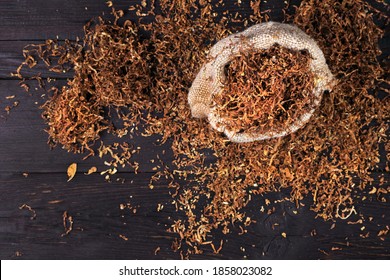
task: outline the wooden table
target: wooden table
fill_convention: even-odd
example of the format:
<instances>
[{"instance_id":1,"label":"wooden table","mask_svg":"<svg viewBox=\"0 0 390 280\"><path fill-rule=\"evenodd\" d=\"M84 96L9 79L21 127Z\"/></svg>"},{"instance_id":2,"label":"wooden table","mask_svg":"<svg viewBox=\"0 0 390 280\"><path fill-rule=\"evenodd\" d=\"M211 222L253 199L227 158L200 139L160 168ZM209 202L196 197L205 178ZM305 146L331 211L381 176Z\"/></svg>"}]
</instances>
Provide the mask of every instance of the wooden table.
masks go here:
<instances>
[{"instance_id":1,"label":"wooden table","mask_svg":"<svg viewBox=\"0 0 390 280\"><path fill-rule=\"evenodd\" d=\"M96 157L82 162L82 156L70 154L58 147L52 150L46 144L47 136L37 103L42 103L41 92L32 88L28 95L19 86L19 81L10 75L22 61L22 49L26 44L41 42L48 38L73 39L83 35L83 26L89 19L110 11L104 1L88 0L17 0L12 1L0 0L0 105L2 109L9 102L17 100L21 103L8 114L1 110L0 130L0 259L176 259L181 257L169 248L175 236L165 231L177 214L171 205L172 199L165 183L157 184L153 190L147 187L154 168L149 161L151 154L167 150L164 160L170 161L169 145L156 147L154 143L157 138L136 138L132 141L144 151L137 158L141 165L139 174L123 172L117 176L125 179L125 183L114 181L108 184L100 174L83 175L92 166L103 168L103 162ZM278 203L275 214L267 215L259 211L265 197L255 198L246 210L258 222L248 228L248 234L239 235L239 229L227 236L215 236L225 240L224 249L217 256L207 249L203 255L191 256L195 259L330 259L390 258L390 244L388 236L382 241L376 234L390 224L390 205L371 198L356 204L357 211L366 217L373 216L373 221L365 221L364 231L361 224L354 225L342 220L325 222L315 218L315 213L309 210L311 200L305 200L306 206L297 209L290 203ZM64 235L63 216L65 211L74 220L73 229L68 235ZM73 162L78 162L78 172L72 181L67 182L66 168ZM138 208L135 214L129 209L121 210L119 205L128 203ZM43 77L48 74L42 67L27 72L28 76L40 71ZM283 197L283 192L265 196L272 201ZM389 35L382 42L385 52L389 53ZM271 14L273 20L281 20L280 8ZM131 1L115 1L120 8L126 8ZM165 204L163 211L157 211L157 203ZM282 1L277 1L268 6L280 7ZM57 82L64 85L66 76L62 76ZM11 101L4 97L13 95L17 96ZM359 217L354 216L348 222L358 221ZM377 169L376 176L382 174L383 170ZM385 173L385 179L390 180L389 173ZM285 239L281 232L288 234Z\"/></svg>"}]
</instances>

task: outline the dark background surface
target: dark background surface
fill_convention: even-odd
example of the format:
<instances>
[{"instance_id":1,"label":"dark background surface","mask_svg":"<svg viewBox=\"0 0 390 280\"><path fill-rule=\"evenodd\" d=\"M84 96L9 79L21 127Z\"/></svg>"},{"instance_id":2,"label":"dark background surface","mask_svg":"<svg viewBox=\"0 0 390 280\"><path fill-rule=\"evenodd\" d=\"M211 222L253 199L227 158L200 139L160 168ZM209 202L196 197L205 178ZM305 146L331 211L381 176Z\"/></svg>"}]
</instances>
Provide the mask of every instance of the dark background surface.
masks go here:
<instances>
[{"instance_id":1,"label":"dark background surface","mask_svg":"<svg viewBox=\"0 0 390 280\"><path fill-rule=\"evenodd\" d=\"M82 156L70 154L58 147L51 151L46 143L47 139L37 102L42 103L41 91L32 89L29 95L19 87L19 81L10 75L22 61L22 49L26 44L41 42L48 38L73 39L83 35L83 25L92 18L110 12L104 1L88 0L49 0L19 0L10 1L0 0L0 103L2 109L6 104L6 96L15 95L20 104L7 115L4 111L0 113L0 259L178 259L180 255L172 251L170 247L175 235L166 232L166 228L177 215L174 210L168 188L163 182L155 184L154 190L149 189L148 184L155 165L149 161L166 149L164 160L170 162L169 145L158 147L154 145L156 139L138 137L128 141L141 148L141 153L136 159L140 164L140 173L122 172L109 183L105 182L104 177L98 174L87 176L83 174L93 165L104 171L103 161L98 158L82 161ZM390 205L368 196L366 200L355 205L357 212L366 218L363 224L350 224L360 219L360 215L354 215L347 221L325 221L315 218L315 214L310 209L310 198L303 202L307 205L296 210L293 204L286 202L278 203L274 214L268 215L259 211L266 198L273 202L289 194L277 193L254 199L246 210L258 222L249 227L247 234L239 235L239 229L227 236L216 236L216 240L223 237L225 246L218 256L207 249L203 255L191 257L195 259L333 259L390 258L390 242L387 236L381 239L376 234L390 224ZM283 1L268 1L263 9L272 8L271 20L282 20L281 7ZM63 237L64 230L62 216L65 211L74 218L73 231ZM78 172L72 182L67 182L66 168L73 162L78 163ZM137 214L128 209L121 210L119 205L127 203L137 207ZM119 8L125 8L133 1L114 1ZM381 42L385 53L389 54L388 38ZM39 67L26 74L42 72L43 78L49 74ZM25 208L18 208L26 203L35 211L36 217ZM164 210L157 212L157 203L164 204ZM126 178L125 183L117 182L115 178ZM64 84L66 80L63 75L57 83ZM379 176L385 171L377 169L374 173ZM384 173L385 180L390 180L389 173ZM281 232L286 232L287 237L283 238Z\"/></svg>"}]
</instances>

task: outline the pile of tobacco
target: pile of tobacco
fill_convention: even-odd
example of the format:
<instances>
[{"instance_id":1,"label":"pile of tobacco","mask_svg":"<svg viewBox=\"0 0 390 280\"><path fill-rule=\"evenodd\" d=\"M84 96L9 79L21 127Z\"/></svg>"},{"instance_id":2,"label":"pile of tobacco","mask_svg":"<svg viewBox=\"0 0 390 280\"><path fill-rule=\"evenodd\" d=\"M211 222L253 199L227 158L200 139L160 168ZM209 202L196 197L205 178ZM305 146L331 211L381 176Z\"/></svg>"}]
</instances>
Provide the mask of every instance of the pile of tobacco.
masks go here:
<instances>
[{"instance_id":1,"label":"pile of tobacco","mask_svg":"<svg viewBox=\"0 0 390 280\"><path fill-rule=\"evenodd\" d=\"M282 138L243 144L232 143L211 128L207 122L192 118L187 101L188 90L212 45L222 38L268 19L266 11L261 11L261 1L257 0L227 4L222 1L162 0L158 1L142 1L125 11L113 9L115 3L107 2L112 9L112 19L99 19L85 25L85 37L77 41L58 42L50 39L43 44L27 46L24 51L25 61L16 71L24 86L23 67L33 67L42 60L50 70L61 73L71 71L72 77L64 87L50 89L42 109L50 145L59 145L71 152L84 153L88 156L111 154L113 167L109 173L114 175L116 168L138 168L131 159L132 151L126 144L126 138L141 131L143 136L161 135L161 143L171 143L175 162L162 164L151 179L151 185L161 178L169 178L177 211L181 213L168 230L178 236L171 247L187 256L211 247L216 253L220 251L221 242L213 238L213 232L220 231L227 235L233 228L249 226L253 221L245 212L245 207L254 196L284 189L290 190L289 200L299 205L304 197L312 198L311 210L325 220L336 218L345 219L357 212L354 205L356 191L373 189L371 172L378 164L380 147L386 154L385 170L389 171L389 143L388 139L390 112L385 66L377 60L381 53L378 43L384 32L377 26L388 26L388 18L380 11L361 0L303 0L298 8L285 7L285 21L295 24L317 41L337 82L332 92L324 94L321 104L307 125L293 134ZM223 105L223 113L232 120L231 125L246 128L255 121L259 130L272 126L285 126L296 117L287 112L306 110L314 78L307 72L309 57L305 52L295 52L276 46L264 53L247 53L232 61L226 70L229 76L223 96L215 96L215 101ZM102 132L110 132L124 143L105 146ZM380 199L390 191L388 186L376 184L374 193ZM114 123L112 118L118 118L123 122L119 129ZM262 108L263 115L251 116L256 112L255 107ZM37 76L37 80L46 87L48 82ZM211 163L206 151L211 151L214 159ZM381 9L387 9L386 4L377 2ZM136 21L126 20L127 15L135 17ZM240 10L252 12L240 14Z\"/></svg>"},{"instance_id":2,"label":"pile of tobacco","mask_svg":"<svg viewBox=\"0 0 390 280\"><path fill-rule=\"evenodd\" d=\"M224 86L223 91L213 96L213 100L217 115L224 120L224 124L227 129L234 131L252 133L262 133L266 131L272 131L279 133L288 127L303 114L308 112L312 109L313 97L312 93L314 86L314 76L310 69L311 58L308 52L301 52L292 50L276 45L269 49L261 51L250 51L234 58L225 69L227 79Z\"/></svg>"}]
</instances>

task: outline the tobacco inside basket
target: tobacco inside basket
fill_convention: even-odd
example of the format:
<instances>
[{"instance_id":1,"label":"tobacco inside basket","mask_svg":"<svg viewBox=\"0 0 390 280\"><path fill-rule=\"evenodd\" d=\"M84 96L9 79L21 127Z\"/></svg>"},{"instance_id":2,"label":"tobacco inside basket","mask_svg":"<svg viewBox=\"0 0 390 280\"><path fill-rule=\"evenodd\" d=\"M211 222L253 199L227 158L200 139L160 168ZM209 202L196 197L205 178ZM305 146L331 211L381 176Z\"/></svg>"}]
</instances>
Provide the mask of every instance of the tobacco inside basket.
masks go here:
<instances>
[{"instance_id":1,"label":"tobacco inside basket","mask_svg":"<svg viewBox=\"0 0 390 280\"><path fill-rule=\"evenodd\" d=\"M213 96L214 106L225 127L231 131L252 133L275 132L280 132L284 130L301 116L312 109L314 97L313 91L314 85L314 76L310 69L311 57L307 51L296 51L275 45L269 49L245 52L234 58L225 68L226 76L223 91Z\"/></svg>"}]
</instances>

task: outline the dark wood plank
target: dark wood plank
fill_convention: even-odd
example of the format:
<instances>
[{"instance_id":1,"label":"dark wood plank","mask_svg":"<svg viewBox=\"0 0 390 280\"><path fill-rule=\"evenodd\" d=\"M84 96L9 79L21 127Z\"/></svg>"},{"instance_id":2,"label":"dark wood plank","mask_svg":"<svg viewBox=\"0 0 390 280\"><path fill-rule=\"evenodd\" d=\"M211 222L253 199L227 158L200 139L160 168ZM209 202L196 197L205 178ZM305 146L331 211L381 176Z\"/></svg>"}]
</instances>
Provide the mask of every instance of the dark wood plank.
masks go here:
<instances>
[{"instance_id":1,"label":"dark wood plank","mask_svg":"<svg viewBox=\"0 0 390 280\"><path fill-rule=\"evenodd\" d=\"M0 201L0 258L5 259L13 258L16 251L23 253L21 258L32 259L159 259L175 259L180 257L169 248L175 236L165 231L172 221L183 215L175 212L169 190L163 182L157 183L153 190L148 188L150 174L121 174L126 183L114 182L108 185L100 175L85 176L78 174L73 181L66 183L63 174L32 174L26 178L21 175L14 175L0 181L1 188ZM264 198L256 197L246 210L257 222L249 227L247 234L239 235L238 229L228 236L216 233L215 240L224 239L225 247L218 256L206 250L205 255L193 256L194 259L214 258L219 259L272 259L355 258L390 258L390 239L382 241L375 235L390 222L389 204L381 203L372 198L356 205L357 213L375 217L372 222L365 221L366 230L361 231L362 224L350 225L344 221L337 221L336 227L332 229L332 221L326 222L314 218L315 214L309 210L309 205L298 209L290 202L276 203L276 210L271 216L259 211L260 205L264 205ZM61 220L65 210L74 218L74 229L69 235L61 236L65 231ZM266 195L271 201L280 199L288 195L288 191ZM138 210L134 215L130 209L120 210L119 205L129 203ZM30 205L37 216L32 220L32 212L18 208L24 204ZM367 239L360 238L359 234L368 232L372 235ZM164 204L164 209L158 213L157 208L158 203ZM350 221L357 221L360 216L353 216ZM156 256L154 252L157 247L162 248ZM317 233L316 237L310 235L314 228ZM281 236L281 232L286 232L287 238ZM128 240L121 239L120 235L126 236ZM342 250L332 251L334 247Z\"/></svg>"},{"instance_id":2,"label":"dark wood plank","mask_svg":"<svg viewBox=\"0 0 390 280\"><path fill-rule=\"evenodd\" d=\"M154 190L150 190L147 185L150 175L138 175L124 174L127 183L105 183L102 177L97 175L79 176L66 185L62 174L33 174L26 178L19 176L13 176L1 182L3 192L1 196L0 227L1 258L11 258L17 249L27 258L46 258L50 259L73 258L132 258L153 257L153 251L159 246L169 246L173 237L166 233L164 224L158 227L157 223L166 221L166 213L156 211L156 198L165 203L169 203L169 195L166 188L157 184ZM61 236L64 232L62 217L64 210L74 217L74 229L68 236ZM130 203L138 209L138 213L134 214L128 209L120 210L120 203ZM19 206L25 203L32 207L36 213L36 218L31 220L31 212L25 209L20 210ZM127 242L118 236L122 234L130 239ZM168 257L173 253L167 250Z\"/></svg>"},{"instance_id":3,"label":"dark wood plank","mask_svg":"<svg viewBox=\"0 0 390 280\"><path fill-rule=\"evenodd\" d=\"M100 16L104 13L107 14L111 11L107 6L105 1L89 1L69 0L65 1L57 0L46 1L40 0L30 0L8 1L2 0L0 7L0 32L1 36L0 40L22 40L27 41L51 39L55 38L64 39L74 39L78 36L82 36L84 24L93 18ZM125 9L131 4L138 1L130 0L128 1L116 1L116 6L120 9Z\"/></svg>"},{"instance_id":4,"label":"dark wood plank","mask_svg":"<svg viewBox=\"0 0 390 280\"><path fill-rule=\"evenodd\" d=\"M7 197L7 202L2 199L1 210L1 237L2 243L1 258L11 257L15 250L20 250L26 258L147 258L153 256L153 251L159 246L166 246L168 256L172 254L168 249L173 237L166 233L163 221L167 222L167 215L166 211L156 213L157 202L169 203L170 199L166 188L157 184L153 191L147 187L149 176L145 175L134 176L125 174L127 180L125 184L115 183L108 185L98 176L80 177L69 183L65 194L63 181L58 174L48 175L42 175L36 174L26 179L16 176L1 182L2 188L6 192L17 186L18 191ZM61 237L63 230L61 216L66 209L75 219L75 230L68 236ZM120 211L119 204L128 202L139 207L137 215L132 214L130 210ZM30 211L17 209L20 205L25 203L29 204L37 213L36 219L31 220ZM128 242L120 238L120 233L130 238ZM55 204L49 204L54 201L61 201ZM80 226L83 230L77 229Z\"/></svg>"}]
</instances>

